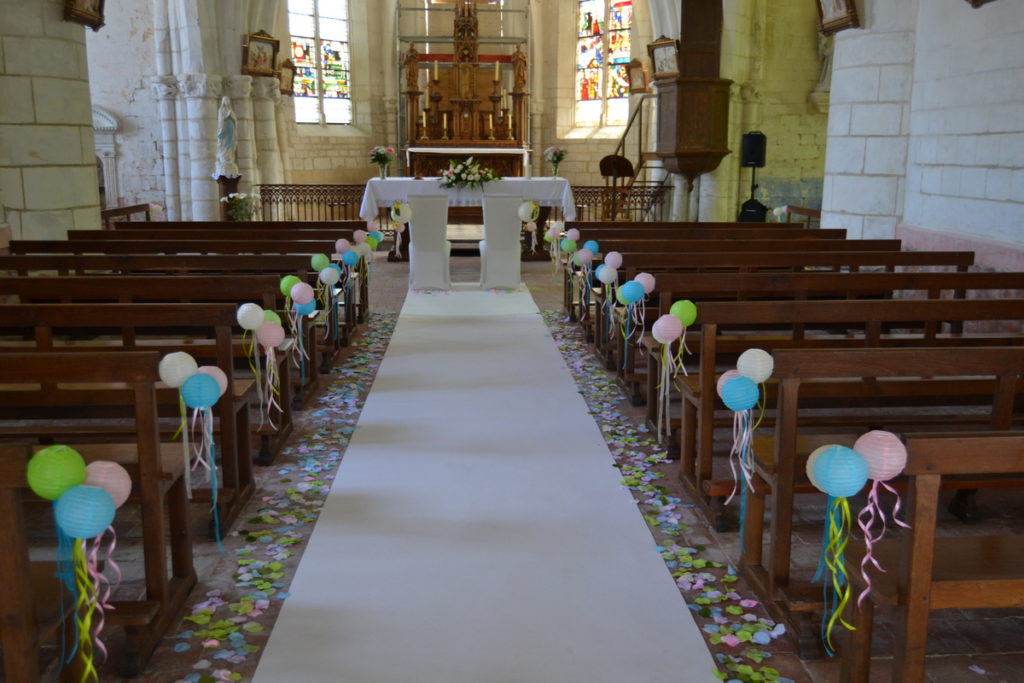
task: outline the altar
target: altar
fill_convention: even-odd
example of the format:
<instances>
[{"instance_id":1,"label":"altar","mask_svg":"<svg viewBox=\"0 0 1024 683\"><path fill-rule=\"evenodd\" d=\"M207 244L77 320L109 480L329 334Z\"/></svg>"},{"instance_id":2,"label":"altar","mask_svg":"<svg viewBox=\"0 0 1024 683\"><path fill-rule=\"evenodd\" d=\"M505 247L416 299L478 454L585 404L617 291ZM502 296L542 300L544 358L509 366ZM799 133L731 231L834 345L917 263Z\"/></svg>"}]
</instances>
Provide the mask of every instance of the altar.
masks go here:
<instances>
[{"instance_id":1,"label":"altar","mask_svg":"<svg viewBox=\"0 0 1024 683\"><path fill-rule=\"evenodd\" d=\"M543 207L560 208L564 220L570 221L575 219L576 211L571 187L567 179L555 177L527 178L506 178L486 183L482 188L447 188L442 186L440 177L418 179L412 178L375 178L367 181L360 209L360 217L367 221L378 218L379 209L390 207L395 201L406 201L410 194L447 194L449 207L481 207L484 195L522 197L524 201L533 200Z\"/></svg>"},{"instance_id":2,"label":"altar","mask_svg":"<svg viewBox=\"0 0 1024 683\"><path fill-rule=\"evenodd\" d=\"M411 147L406 150L406 162L409 175L420 177L436 176L440 170L447 168L450 159L462 160L471 157L480 162L483 167L490 168L502 177L520 177L527 175L530 167L529 150L521 147L514 141L508 141L508 146L467 147L455 145L451 147L438 146L420 147Z\"/></svg>"}]
</instances>

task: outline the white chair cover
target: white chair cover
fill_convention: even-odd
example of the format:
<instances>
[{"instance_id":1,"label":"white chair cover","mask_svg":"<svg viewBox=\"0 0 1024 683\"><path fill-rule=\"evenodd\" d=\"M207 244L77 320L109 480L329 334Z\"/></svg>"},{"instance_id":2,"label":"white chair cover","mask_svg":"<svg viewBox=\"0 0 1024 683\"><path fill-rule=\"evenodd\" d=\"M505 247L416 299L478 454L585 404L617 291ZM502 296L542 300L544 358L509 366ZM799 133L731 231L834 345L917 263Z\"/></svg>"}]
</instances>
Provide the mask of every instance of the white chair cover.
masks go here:
<instances>
[{"instance_id":1,"label":"white chair cover","mask_svg":"<svg viewBox=\"0 0 1024 683\"><path fill-rule=\"evenodd\" d=\"M517 212L523 200L521 197L499 196L483 196L484 240L480 242L481 264L481 286L483 290L498 289L518 289L521 284L521 252L520 233L522 224Z\"/></svg>"},{"instance_id":2,"label":"white chair cover","mask_svg":"<svg viewBox=\"0 0 1024 683\"><path fill-rule=\"evenodd\" d=\"M412 217L409 223L409 287L414 290L433 289L450 289L450 274L449 261L451 245L446 238L447 229L448 197L442 193L438 195L409 195L407 201L411 209Z\"/></svg>"}]
</instances>

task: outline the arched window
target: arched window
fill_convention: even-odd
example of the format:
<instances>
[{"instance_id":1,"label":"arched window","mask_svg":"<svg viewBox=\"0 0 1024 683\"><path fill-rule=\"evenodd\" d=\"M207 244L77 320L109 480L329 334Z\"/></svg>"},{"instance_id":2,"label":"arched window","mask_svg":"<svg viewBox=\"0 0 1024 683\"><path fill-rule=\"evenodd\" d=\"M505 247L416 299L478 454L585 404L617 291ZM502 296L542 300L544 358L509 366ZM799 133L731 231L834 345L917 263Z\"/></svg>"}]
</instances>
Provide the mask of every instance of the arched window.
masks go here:
<instances>
[{"instance_id":1,"label":"arched window","mask_svg":"<svg viewBox=\"0 0 1024 683\"><path fill-rule=\"evenodd\" d=\"M293 96L297 123L350 124L352 120L348 10L348 0L287 0L292 49L291 58L295 65L293 84Z\"/></svg>"},{"instance_id":2,"label":"arched window","mask_svg":"<svg viewBox=\"0 0 1024 683\"><path fill-rule=\"evenodd\" d=\"M577 55L575 70L575 126L626 125L629 114L629 87L627 66L631 58L631 30L633 5L632 0L579 0L578 7Z\"/></svg>"}]
</instances>

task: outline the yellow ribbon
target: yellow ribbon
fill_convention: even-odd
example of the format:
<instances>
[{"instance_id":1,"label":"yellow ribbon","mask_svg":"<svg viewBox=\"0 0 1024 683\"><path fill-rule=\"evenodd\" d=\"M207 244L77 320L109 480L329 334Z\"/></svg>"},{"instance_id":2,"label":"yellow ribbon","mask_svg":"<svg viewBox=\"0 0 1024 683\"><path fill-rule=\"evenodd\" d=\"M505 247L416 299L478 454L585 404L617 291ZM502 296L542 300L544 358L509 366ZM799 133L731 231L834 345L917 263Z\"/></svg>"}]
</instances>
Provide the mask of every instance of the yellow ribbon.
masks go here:
<instances>
[{"instance_id":1,"label":"yellow ribbon","mask_svg":"<svg viewBox=\"0 0 1024 683\"><path fill-rule=\"evenodd\" d=\"M847 498L836 498L832 504L840 511L838 524L836 520L836 516L829 511L828 539L825 560L831 576L834 589L838 598L838 603L827 624L826 633L826 641L829 649L836 651L831 639L832 631L837 622L850 631L856 628L845 621L842 616L851 594L850 583L843 559L843 554L849 540L851 524L851 513Z\"/></svg>"},{"instance_id":2,"label":"yellow ribbon","mask_svg":"<svg viewBox=\"0 0 1024 683\"><path fill-rule=\"evenodd\" d=\"M97 599L87 563L84 550L85 540L81 539L74 539L72 555L72 561L78 596L75 612L75 617L78 623L78 637L80 656L83 666L82 683L92 680L98 683L99 677L93 661L92 624L92 618L95 611Z\"/></svg>"}]
</instances>

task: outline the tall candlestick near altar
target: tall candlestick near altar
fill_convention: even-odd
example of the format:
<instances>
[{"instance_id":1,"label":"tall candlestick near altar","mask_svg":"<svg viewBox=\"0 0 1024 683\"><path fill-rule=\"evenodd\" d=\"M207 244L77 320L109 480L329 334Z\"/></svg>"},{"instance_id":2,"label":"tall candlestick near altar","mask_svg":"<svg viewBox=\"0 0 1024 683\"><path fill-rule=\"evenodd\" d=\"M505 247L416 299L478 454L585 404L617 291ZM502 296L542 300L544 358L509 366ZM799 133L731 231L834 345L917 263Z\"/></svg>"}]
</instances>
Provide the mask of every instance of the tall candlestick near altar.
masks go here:
<instances>
[{"instance_id":1,"label":"tall candlestick near altar","mask_svg":"<svg viewBox=\"0 0 1024 683\"><path fill-rule=\"evenodd\" d=\"M500 78L500 63L496 57L494 64L494 80L497 82Z\"/></svg>"}]
</instances>

